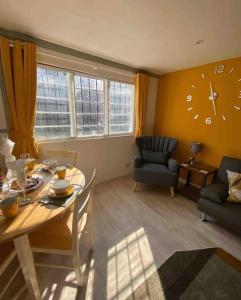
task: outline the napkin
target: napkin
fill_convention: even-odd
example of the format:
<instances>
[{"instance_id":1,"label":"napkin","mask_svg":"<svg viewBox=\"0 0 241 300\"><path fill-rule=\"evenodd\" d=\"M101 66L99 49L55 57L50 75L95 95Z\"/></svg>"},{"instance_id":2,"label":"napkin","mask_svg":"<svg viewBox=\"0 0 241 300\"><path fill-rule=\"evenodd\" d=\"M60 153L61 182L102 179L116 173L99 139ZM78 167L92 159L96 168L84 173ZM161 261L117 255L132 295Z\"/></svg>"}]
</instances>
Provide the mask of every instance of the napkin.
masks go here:
<instances>
[{"instance_id":1,"label":"napkin","mask_svg":"<svg viewBox=\"0 0 241 300\"><path fill-rule=\"evenodd\" d=\"M12 154L12 153L15 143L9 139L3 136L1 136L0 139L0 153L4 158L5 164L7 167L7 163L15 160L15 158ZM16 174L13 174L12 170L8 170L7 175L8 179Z\"/></svg>"},{"instance_id":2,"label":"napkin","mask_svg":"<svg viewBox=\"0 0 241 300\"><path fill-rule=\"evenodd\" d=\"M1 136L0 139L0 153L5 156L10 156L12 154L13 148L15 144L14 142L7 138L3 136Z\"/></svg>"},{"instance_id":3,"label":"napkin","mask_svg":"<svg viewBox=\"0 0 241 300\"><path fill-rule=\"evenodd\" d=\"M14 173L12 174L16 174L16 176L24 171L25 171L25 167L26 163L24 159L18 159L16 160L7 162L7 164L6 164L9 169Z\"/></svg>"}]
</instances>

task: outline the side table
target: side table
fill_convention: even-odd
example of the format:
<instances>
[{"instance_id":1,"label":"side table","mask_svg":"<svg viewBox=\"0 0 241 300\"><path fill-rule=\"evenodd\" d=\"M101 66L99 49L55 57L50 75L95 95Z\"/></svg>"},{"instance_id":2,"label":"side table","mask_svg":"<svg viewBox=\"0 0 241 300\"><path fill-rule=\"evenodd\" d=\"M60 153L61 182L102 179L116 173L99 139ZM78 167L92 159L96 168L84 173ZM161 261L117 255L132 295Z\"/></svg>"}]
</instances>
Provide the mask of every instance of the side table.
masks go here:
<instances>
[{"instance_id":1,"label":"side table","mask_svg":"<svg viewBox=\"0 0 241 300\"><path fill-rule=\"evenodd\" d=\"M189 198L190 199L194 201L197 201L200 194L200 189L202 189L206 184L208 177L211 175L215 176L216 172L217 172L217 168L200 163L195 163L192 165L190 165L186 163L181 163L179 166L181 171L181 169L187 170L187 175L185 185L181 187L178 189L178 193ZM200 188L190 185L191 178L193 173L198 175L202 177L202 180Z\"/></svg>"}]
</instances>

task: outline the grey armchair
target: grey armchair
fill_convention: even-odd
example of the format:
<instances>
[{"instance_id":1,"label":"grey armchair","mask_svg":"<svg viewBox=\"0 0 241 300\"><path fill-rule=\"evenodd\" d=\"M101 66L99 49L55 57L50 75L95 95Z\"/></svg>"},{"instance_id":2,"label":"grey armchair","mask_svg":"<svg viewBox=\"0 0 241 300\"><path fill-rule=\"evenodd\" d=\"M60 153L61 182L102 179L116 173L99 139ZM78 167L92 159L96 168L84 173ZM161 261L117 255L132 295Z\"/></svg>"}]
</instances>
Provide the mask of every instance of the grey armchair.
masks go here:
<instances>
[{"instance_id":1,"label":"grey armchair","mask_svg":"<svg viewBox=\"0 0 241 300\"><path fill-rule=\"evenodd\" d=\"M134 191L136 190L137 182L144 183L152 184L162 186L166 186L170 187L172 197L174 197L174 192L177 188L179 168L177 161L171 158L171 154L172 155L178 143L178 142L175 138L152 136L144 136L136 138L136 144L138 148L139 155L134 159L134 178L135 184Z\"/></svg>"}]
</instances>

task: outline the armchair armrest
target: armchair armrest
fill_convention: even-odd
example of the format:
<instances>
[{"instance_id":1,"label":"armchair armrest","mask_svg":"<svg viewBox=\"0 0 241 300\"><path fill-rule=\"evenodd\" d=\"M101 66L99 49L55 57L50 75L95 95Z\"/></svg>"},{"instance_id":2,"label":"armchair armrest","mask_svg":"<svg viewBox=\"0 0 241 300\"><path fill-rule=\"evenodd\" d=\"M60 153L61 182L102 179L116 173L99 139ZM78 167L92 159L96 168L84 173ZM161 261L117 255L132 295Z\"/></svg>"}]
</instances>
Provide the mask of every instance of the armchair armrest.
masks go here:
<instances>
[{"instance_id":1,"label":"armchair armrest","mask_svg":"<svg viewBox=\"0 0 241 300\"><path fill-rule=\"evenodd\" d=\"M228 186L224 184L223 184L216 183L205 186L204 188L202 188L200 193L201 197L217 203L221 204L226 201L226 200L228 196Z\"/></svg>"},{"instance_id":2,"label":"armchair armrest","mask_svg":"<svg viewBox=\"0 0 241 300\"><path fill-rule=\"evenodd\" d=\"M142 157L139 155L135 157L134 160L134 168L139 168L142 164Z\"/></svg>"},{"instance_id":3,"label":"armchair armrest","mask_svg":"<svg viewBox=\"0 0 241 300\"><path fill-rule=\"evenodd\" d=\"M168 162L168 168L171 172L176 173L180 172L179 171L179 165L177 161L173 159L169 159Z\"/></svg>"}]
</instances>

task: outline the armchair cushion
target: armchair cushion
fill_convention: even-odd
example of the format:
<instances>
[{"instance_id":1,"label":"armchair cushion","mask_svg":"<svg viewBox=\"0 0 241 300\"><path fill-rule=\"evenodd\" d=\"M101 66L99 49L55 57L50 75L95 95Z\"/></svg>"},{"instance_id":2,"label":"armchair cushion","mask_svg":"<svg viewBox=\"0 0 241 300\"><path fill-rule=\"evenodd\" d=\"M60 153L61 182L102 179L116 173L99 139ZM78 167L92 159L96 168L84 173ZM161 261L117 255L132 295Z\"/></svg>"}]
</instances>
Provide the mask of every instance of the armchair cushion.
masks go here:
<instances>
[{"instance_id":1,"label":"armchair cushion","mask_svg":"<svg viewBox=\"0 0 241 300\"><path fill-rule=\"evenodd\" d=\"M201 197L204 198L205 198L216 203L221 204L225 202L228 196L228 187L224 184L216 183L205 186L201 191Z\"/></svg>"},{"instance_id":2,"label":"armchair cushion","mask_svg":"<svg viewBox=\"0 0 241 300\"><path fill-rule=\"evenodd\" d=\"M144 150L142 151L143 157L143 161L146 162L152 163L163 164L167 165L168 160L169 156L169 153L167 152L159 152Z\"/></svg>"},{"instance_id":3,"label":"armchair cushion","mask_svg":"<svg viewBox=\"0 0 241 300\"><path fill-rule=\"evenodd\" d=\"M168 162L168 168L171 172L176 173L178 173L179 169L179 165L177 161L174 159L169 159Z\"/></svg>"},{"instance_id":4,"label":"armchair cushion","mask_svg":"<svg viewBox=\"0 0 241 300\"><path fill-rule=\"evenodd\" d=\"M169 170L167 166L159 164L147 163L143 163L140 167L135 169L134 174L134 179L136 182L140 182L158 185L161 186L176 186L176 182L177 180L178 174L174 173Z\"/></svg>"},{"instance_id":5,"label":"armchair cushion","mask_svg":"<svg viewBox=\"0 0 241 300\"><path fill-rule=\"evenodd\" d=\"M142 164L142 157L140 156L136 156L134 159L134 168L139 168Z\"/></svg>"}]
</instances>

